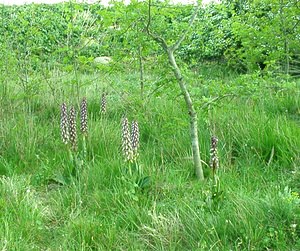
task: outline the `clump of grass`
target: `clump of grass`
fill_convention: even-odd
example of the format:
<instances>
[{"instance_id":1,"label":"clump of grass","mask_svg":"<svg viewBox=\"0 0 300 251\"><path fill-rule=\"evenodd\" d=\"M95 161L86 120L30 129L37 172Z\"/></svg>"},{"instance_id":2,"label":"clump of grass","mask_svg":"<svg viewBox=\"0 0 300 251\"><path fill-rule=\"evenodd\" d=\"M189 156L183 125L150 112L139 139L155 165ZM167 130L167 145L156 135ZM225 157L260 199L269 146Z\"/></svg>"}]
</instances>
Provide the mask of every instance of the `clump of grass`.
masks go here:
<instances>
[{"instance_id":1,"label":"clump of grass","mask_svg":"<svg viewBox=\"0 0 300 251\"><path fill-rule=\"evenodd\" d=\"M45 224L50 213L48 208L43 205L42 201L34 187L31 186L30 179L22 176L15 176L11 177L0 177L0 192L1 196L0 203L0 211L1 209L0 220L1 224L0 229L0 250L41 250L46 245L50 245L46 236L47 234L49 238L49 231Z\"/></svg>"},{"instance_id":2,"label":"clump of grass","mask_svg":"<svg viewBox=\"0 0 300 251\"><path fill-rule=\"evenodd\" d=\"M64 144L68 144L69 140L69 125L68 118L66 102L61 105L61 125L60 123L61 129L61 134L62 140Z\"/></svg>"},{"instance_id":3,"label":"clump of grass","mask_svg":"<svg viewBox=\"0 0 300 251\"><path fill-rule=\"evenodd\" d=\"M106 113L107 109L107 101L106 94L107 93L103 92L101 98L101 113L104 114Z\"/></svg>"}]
</instances>

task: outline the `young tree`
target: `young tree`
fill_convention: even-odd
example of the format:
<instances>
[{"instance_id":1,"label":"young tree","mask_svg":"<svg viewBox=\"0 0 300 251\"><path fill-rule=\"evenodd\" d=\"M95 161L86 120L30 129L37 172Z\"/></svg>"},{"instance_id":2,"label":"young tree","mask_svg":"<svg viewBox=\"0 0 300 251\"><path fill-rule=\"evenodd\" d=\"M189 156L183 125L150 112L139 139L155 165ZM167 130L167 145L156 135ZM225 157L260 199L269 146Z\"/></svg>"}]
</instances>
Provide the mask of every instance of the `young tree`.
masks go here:
<instances>
[{"instance_id":1,"label":"young tree","mask_svg":"<svg viewBox=\"0 0 300 251\"><path fill-rule=\"evenodd\" d=\"M180 46L182 42L186 37L190 30L198 13L199 8L199 4L197 4L192 15L191 16L189 21L188 26L182 33L176 41L170 44L161 36L157 34L151 30L151 22L152 18L151 13L151 0L149 0L148 5L148 21L146 27L147 34L162 47L165 53L167 54L170 66L171 66L184 98L186 106L187 107L190 120L190 133L192 146L193 158L194 166L196 175L199 180L204 180L204 176L200 154L199 145L198 134L197 117L197 113L195 109L189 92L187 86L185 79L180 69L177 64L174 54Z\"/></svg>"}]
</instances>

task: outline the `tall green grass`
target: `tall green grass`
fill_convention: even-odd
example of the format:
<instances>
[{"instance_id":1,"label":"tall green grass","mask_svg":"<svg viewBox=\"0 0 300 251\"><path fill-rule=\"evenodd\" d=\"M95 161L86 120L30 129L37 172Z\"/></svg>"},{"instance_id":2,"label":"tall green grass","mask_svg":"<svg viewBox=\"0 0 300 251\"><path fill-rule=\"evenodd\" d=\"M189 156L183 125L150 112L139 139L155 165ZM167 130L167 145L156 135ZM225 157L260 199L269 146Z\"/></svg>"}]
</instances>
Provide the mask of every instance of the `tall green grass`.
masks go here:
<instances>
[{"instance_id":1,"label":"tall green grass","mask_svg":"<svg viewBox=\"0 0 300 251\"><path fill-rule=\"evenodd\" d=\"M274 90L275 80L251 79L239 77L220 82L227 86L219 91L218 80L210 86L196 86L205 95L216 95L221 92L256 86L254 93L237 95L219 100L207 110L198 109L200 149L206 176L205 182L199 184L194 175L189 137L188 115L176 88L166 95L150 95L143 102L140 98L137 74L120 72L102 79L96 75L80 75L77 81L91 83L80 87L80 98L69 84L57 84L55 96L45 83L34 99L24 100L14 93L14 82L10 82L11 91L6 99L1 99L0 148L0 221L0 249L5 250L296 250L300 249L299 229L300 181L299 167L300 163L299 88L291 83L285 83ZM70 171L73 167L67 147L61 142L59 125L60 105L62 101L75 105L78 111L80 99L87 95L88 117L87 156L81 168L79 177L72 176ZM121 118L124 113L131 120L136 119L139 123L141 135L138 163L142 169L142 177L128 174L128 164L124 162L121 150ZM219 139L220 168L218 174L220 181L220 196L214 196L208 163L209 159L210 137L213 132ZM103 88L107 90L107 115L100 114L100 99ZM146 185L141 187L137 180L150 177ZM82 140L79 137L78 157L81 162ZM148 75L148 82L156 81L156 76ZM67 83L72 76L59 81ZM148 84L149 94L153 91ZM196 100L202 97L194 95Z\"/></svg>"}]
</instances>

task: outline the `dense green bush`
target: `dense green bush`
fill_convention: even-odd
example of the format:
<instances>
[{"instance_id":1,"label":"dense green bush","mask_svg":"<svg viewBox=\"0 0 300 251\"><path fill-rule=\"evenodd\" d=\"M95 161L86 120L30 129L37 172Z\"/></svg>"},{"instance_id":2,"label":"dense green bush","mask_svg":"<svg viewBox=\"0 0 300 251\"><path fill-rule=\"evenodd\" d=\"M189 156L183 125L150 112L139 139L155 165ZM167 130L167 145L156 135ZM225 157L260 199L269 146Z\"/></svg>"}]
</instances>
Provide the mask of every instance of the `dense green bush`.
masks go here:
<instances>
[{"instance_id":1,"label":"dense green bush","mask_svg":"<svg viewBox=\"0 0 300 251\"><path fill-rule=\"evenodd\" d=\"M41 4L35 4L20 6L1 6L2 10L1 15L3 21L1 26L0 51L10 49L12 55L22 61L29 62L34 69L38 68L43 61L60 63L67 70L75 66L88 70L93 59L99 55L114 56L118 61L138 57L138 49L142 49L142 56L146 57L159 54L159 50L147 37L144 32L147 21L147 3L133 1L130 5L125 5L121 2L117 2L110 7L104 7L98 4L79 4L74 2L49 5ZM297 18L300 14L297 1L283 1L279 3L272 0L268 0L252 2L246 1L224 1L217 4L211 4L201 9L192 32L179 51L179 55L182 60L190 64L198 64L203 61L225 61L233 68L240 71L270 70L297 73L297 62L299 55L299 23ZM187 5L170 6L166 3L154 3L153 10L152 27L157 32L164 35L166 39L172 41L178 29L184 29L191 12L191 6Z\"/></svg>"}]
</instances>

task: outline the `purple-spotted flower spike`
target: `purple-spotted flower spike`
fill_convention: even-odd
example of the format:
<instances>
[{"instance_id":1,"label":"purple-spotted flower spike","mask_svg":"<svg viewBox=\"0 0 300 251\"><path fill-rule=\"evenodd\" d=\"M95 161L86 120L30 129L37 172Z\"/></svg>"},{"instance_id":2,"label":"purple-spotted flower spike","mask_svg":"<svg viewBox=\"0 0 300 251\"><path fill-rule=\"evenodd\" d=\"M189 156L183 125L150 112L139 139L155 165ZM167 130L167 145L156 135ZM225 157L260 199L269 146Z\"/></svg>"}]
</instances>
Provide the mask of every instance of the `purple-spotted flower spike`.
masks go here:
<instances>
[{"instance_id":1,"label":"purple-spotted flower spike","mask_svg":"<svg viewBox=\"0 0 300 251\"><path fill-rule=\"evenodd\" d=\"M87 102L86 98L83 98L82 103L81 101L80 114L80 129L82 134L86 135L88 131L88 126L87 119L88 121L87 114Z\"/></svg>"},{"instance_id":2,"label":"purple-spotted flower spike","mask_svg":"<svg viewBox=\"0 0 300 251\"><path fill-rule=\"evenodd\" d=\"M76 112L74 107L73 106L70 108L69 117L69 125L70 141L72 149L72 150L76 151L77 149L77 136L76 119Z\"/></svg>"},{"instance_id":3,"label":"purple-spotted flower spike","mask_svg":"<svg viewBox=\"0 0 300 251\"><path fill-rule=\"evenodd\" d=\"M140 135L139 132L139 126L137 121L133 121L131 127L131 140L132 148L133 158L135 161L138 156L139 140Z\"/></svg>"},{"instance_id":4,"label":"purple-spotted flower spike","mask_svg":"<svg viewBox=\"0 0 300 251\"><path fill-rule=\"evenodd\" d=\"M106 94L107 93L103 92L101 98L101 113L104 114L106 113L107 107L107 101Z\"/></svg>"},{"instance_id":5,"label":"purple-spotted flower spike","mask_svg":"<svg viewBox=\"0 0 300 251\"><path fill-rule=\"evenodd\" d=\"M130 132L128 119L125 117L123 117L122 122L122 150L124 157L126 161L130 161L130 163L133 159L132 149L131 138Z\"/></svg>"},{"instance_id":6,"label":"purple-spotted flower spike","mask_svg":"<svg viewBox=\"0 0 300 251\"><path fill-rule=\"evenodd\" d=\"M211 139L210 157L210 166L213 170L214 175L219 166L219 162L217 146L218 140L218 138L214 136L212 136Z\"/></svg>"}]
</instances>

